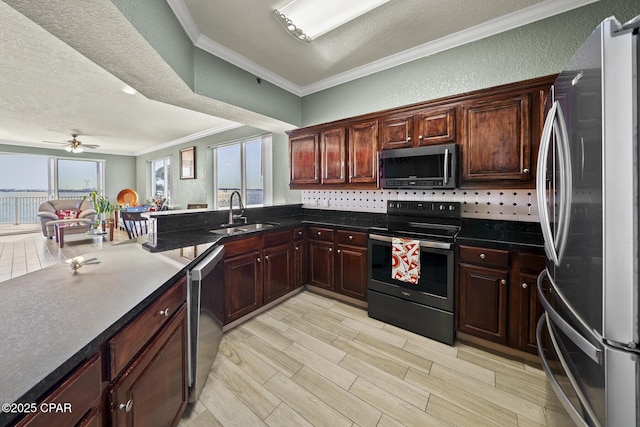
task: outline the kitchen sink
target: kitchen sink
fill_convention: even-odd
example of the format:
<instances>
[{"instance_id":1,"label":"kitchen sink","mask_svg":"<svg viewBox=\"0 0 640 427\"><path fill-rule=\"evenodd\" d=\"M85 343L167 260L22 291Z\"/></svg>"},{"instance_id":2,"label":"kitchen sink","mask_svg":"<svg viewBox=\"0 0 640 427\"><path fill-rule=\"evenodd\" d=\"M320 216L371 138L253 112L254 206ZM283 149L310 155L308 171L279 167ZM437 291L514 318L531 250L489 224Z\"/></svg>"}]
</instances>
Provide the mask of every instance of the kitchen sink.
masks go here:
<instances>
[{"instance_id":1,"label":"kitchen sink","mask_svg":"<svg viewBox=\"0 0 640 427\"><path fill-rule=\"evenodd\" d=\"M271 228L279 224L273 223L255 223L253 224L249 224L210 230L211 233L223 235L228 235L245 232L261 230Z\"/></svg>"},{"instance_id":2,"label":"kitchen sink","mask_svg":"<svg viewBox=\"0 0 640 427\"><path fill-rule=\"evenodd\" d=\"M251 224L235 227L237 228L246 231L258 230L270 228L275 227L273 226L278 224L268 223L254 223L256 224Z\"/></svg>"}]
</instances>

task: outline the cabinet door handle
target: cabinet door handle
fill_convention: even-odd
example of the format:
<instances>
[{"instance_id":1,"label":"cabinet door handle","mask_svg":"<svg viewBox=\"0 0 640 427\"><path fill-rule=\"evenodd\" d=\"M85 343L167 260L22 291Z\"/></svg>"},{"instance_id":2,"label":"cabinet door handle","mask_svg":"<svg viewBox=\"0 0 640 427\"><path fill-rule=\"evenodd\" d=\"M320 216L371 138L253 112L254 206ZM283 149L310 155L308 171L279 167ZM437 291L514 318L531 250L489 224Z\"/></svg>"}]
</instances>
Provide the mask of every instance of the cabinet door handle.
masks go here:
<instances>
[{"instance_id":1,"label":"cabinet door handle","mask_svg":"<svg viewBox=\"0 0 640 427\"><path fill-rule=\"evenodd\" d=\"M423 135L419 135L418 139L421 140L423 139Z\"/></svg>"},{"instance_id":2,"label":"cabinet door handle","mask_svg":"<svg viewBox=\"0 0 640 427\"><path fill-rule=\"evenodd\" d=\"M527 168L525 168L524 170L523 168L523 173L525 174L529 174L530 172L531 171Z\"/></svg>"},{"instance_id":3,"label":"cabinet door handle","mask_svg":"<svg viewBox=\"0 0 640 427\"><path fill-rule=\"evenodd\" d=\"M528 284L526 283L522 283L521 285L523 289L527 289L528 288Z\"/></svg>"},{"instance_id":4,"label":"cabinet door handle","mask_svg":"<svg viewBox=\"0 0 640 427\"><path fill-rule=\"evenodd\" d=\"M298 231L298 235L302 235L304 233L302 231Z\"/></svg>"},{"instance_id":5,"label":"cabinet door handle","mask_svg":"<svg viewBox=\"0 0 640 427\"><path fill-rule=\"evenodd\" d=\"M329 252L332 252L334 250L331 248L329 248Z\"/></svg>"},{"instance_id":6,"label":"cabinet door handle","mask_svg":"<svg viewBox=\"0 0 640 427\"><path fill-rule=\"evenodd\" d=\"M500 282L501 285L506 285L507 283L506 279L501 279Z\"/></svg>"},{"instance_id":7,"label":"cabinet door handle","mask_svg":"<svg viewBox=\"0 0 640 427\"><path fill-rule=\"evenodd\" d=\"M130 412L132 408L133 404L133 400L131 399L130 399L125 403L120 404L118 408L121 410L125 410L125 412Z\"/></svg>"},{"instance_id":8,"label":"cabinet door handle","mask_svg":"<svg viewBox=\"0 0 640 427\"><path fill-rule=\"evenodd\" d=\"M168 317L170 312L170 308L168 306L166 309L159 311L159 315L161 316Z\"/></svg>"},{"instance_id":9,"label":"cabinet door handle","mask_svg":"<svg viewBox=\"0 0 640 427\"><path fill-rule=\"evenodd\" d=\"M349 240L353 240L353 236L351 235L348 236Z\"/></svg>"},{"instance_id":10,"label":"cabinet door handle","mask_svg":"<svg viewBox=\"0 0 640 427\"><path fill-rule=\"evenodd\" d=\"M484 260L486 257L487 256L483 253L482 252L479 256L480 258Z\"/></svg>"},{"instance_id":11,"label":"cabinet door handle","mask_svg":"<svg viewBox=\"0 0 640 427\"><path fill-rule=\"evenodd\" d=\"M297 252L299 249L299 247L296 246L295 249Z\"/></svg>"},{"instance_id":12,"label":"cabinet door handle","mask_svg":"<svg viewBox=\"0 0 640 427\"><path fill-rule=\"evenodd\" d=\"M321 235L321 232L319 231L316 233L319 235Z\"/></svg>"},{"instance_id":13,"label":"cabinet door handle","mask_svg":"<svg viewBox=\"0 0 640 427\"><path fill-rule=\"evenodd\" d=\"M265 256L265 261L268 261L269 260L269 256Z\"/></svg>"},{"instance_id":14,"label":"cabinet door handle","mask_svg":"<svg viewBox=\"0 0 640 427\"><path fill-rule=\"evenodd\" d=\"M408 136L406 139L407 142L410 142L412 140L411 136Z\"/></svg>"},{"instance_id":15,"label":"cabinet door handle","mask_svg":"<svg viewBox=\"0 0 640 427\"><path fill-rule=\"evenodd\" d=\"M257 259L258 264L259 263L261 262L261 258L259 256Z\"/></svg>"},{"instance_id":16,"label":"cabinet door handle","mask_svg":"<svg viewBox=\"0 0 640 427\"><path fill-rule=\"evenodd\" d=\"M338 254L341 253L341 250L338 249L337 252Z\"/></svg>"}]
</instances>

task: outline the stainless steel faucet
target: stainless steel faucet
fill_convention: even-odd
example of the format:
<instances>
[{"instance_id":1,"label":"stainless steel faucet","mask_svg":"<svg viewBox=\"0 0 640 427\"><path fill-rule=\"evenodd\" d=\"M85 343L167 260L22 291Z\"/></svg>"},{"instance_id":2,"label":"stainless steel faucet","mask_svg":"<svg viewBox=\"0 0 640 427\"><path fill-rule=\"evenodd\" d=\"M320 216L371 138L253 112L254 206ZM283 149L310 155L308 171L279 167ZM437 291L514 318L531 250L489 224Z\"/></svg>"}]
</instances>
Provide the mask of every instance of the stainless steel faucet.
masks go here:
<instances>
[{"instance_id":1,"label":"stainless steel faucet","mask_svg":"<svg viewBox=\"0 0 640 427\"><path fill-rule=\"evenodd\" d=\"M242 200L240 192L236 190L232 192L229 201L229 218L228 222L229 224L233 224L235 220L235 219L239 219L243 218L242 216L244 209ZM233 212L233 198L237 193L239 207L241 211L239 215L234 215ZM245 221L246 223L246 219L245 217Z\"/></svg>"}]
</instances>

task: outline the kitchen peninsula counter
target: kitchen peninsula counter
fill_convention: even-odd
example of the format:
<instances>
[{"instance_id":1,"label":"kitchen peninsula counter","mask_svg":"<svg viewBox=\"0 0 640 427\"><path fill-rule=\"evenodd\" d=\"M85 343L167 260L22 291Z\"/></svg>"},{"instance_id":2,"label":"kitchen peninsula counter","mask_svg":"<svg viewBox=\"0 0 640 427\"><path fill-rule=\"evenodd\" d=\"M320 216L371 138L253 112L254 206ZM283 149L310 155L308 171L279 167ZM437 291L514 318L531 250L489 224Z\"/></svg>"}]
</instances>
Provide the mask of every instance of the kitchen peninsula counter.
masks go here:
<instances>
[{"instance_id":1,"label":"kitchen peninsula counter","mask_svg":"<svg viewBox=\"0 0 640 427\"><path fill-rule=\"evenodd\" d=\"M74 275L69 265L61 263L0 283L0 335L3 339L0 354L0 403L34 403L89 356L97 352L101 344L119 330L173 284L196 259L185 259L176 251L159 254L153 254L143 249L138 239L84 255L85 261L95 257L97 264L86 264ZM0 412L0 427L21 415ZM213 244L198 246L200 255L204 255Z\"/></svg>"}]
</instances>

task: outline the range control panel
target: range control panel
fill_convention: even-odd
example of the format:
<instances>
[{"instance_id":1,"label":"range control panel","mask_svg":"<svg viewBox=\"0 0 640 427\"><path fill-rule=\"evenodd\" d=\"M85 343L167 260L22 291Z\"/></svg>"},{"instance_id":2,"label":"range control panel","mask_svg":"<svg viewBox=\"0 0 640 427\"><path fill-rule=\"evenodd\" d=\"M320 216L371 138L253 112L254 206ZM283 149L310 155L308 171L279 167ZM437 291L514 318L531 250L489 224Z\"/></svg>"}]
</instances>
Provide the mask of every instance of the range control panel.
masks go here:
<instances>
[{"instance_id":1,"label":"range control panel","mask_svg":"<svg viewBox=\"0 0 640 427\"><path fill-rule=\"evenodd\" d=\"M458 202L434 202L412 201L387 201L387 214L406 214L414 216L424 216L450 218L459 218L461 210L460 203Z\"/></svg>"}]
</instances>

